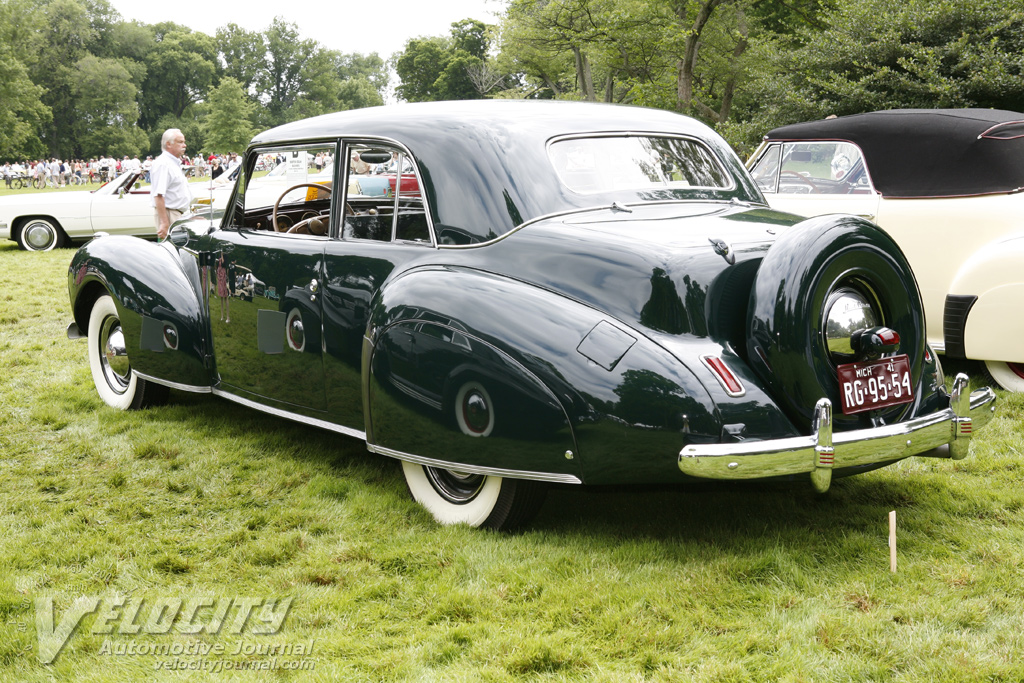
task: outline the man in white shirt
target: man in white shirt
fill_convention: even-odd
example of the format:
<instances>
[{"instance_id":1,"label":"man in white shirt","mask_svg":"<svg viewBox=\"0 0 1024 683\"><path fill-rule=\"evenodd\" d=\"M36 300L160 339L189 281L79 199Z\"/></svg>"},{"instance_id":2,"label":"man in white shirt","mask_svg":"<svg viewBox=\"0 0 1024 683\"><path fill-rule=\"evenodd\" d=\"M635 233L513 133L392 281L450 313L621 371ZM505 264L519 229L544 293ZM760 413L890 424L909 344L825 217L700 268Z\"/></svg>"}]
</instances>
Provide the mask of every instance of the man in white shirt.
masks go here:
<instances>
[{"instance_id":1,"label":"man in white shirt","mask_svg":"<svg viewBox=\"0 0 1024 683\"><path fill-rule=\"evenodd\" d=\"M153 205L158 241L166 239L171 224L182 216L191 203L191 194L181 166L181 157L185 154L186 144L182 132L178 129L168 129L162 136L161 144L163 152L153 163L150 173L151 183L150 191Z\"/></svg>"}]
</instances>

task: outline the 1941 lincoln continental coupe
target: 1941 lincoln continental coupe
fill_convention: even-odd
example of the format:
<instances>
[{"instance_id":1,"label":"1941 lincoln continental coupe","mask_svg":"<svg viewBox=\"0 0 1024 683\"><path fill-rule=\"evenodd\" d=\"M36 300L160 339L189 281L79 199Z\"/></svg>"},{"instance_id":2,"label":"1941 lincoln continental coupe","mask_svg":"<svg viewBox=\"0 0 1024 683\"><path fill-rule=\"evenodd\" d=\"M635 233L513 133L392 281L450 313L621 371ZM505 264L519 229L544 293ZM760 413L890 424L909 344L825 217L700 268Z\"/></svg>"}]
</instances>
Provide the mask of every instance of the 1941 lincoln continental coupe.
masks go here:
<instances>
[{"instance_id":1,"label":"1941 lincoln continental coupe","mask_svg":"<svg viewBox=\"0 0 1024 683\"><path fill-rule=\"evenodd\" d=\"M963 458L973 430L990 420L996 399L991 389L968 392L966 376L958 375L948 392L937 357L928 347L919 290L902 251L878 226L854 216L798 217L772 210L726 142L704 125L668 111L583 103L483 101L396 106L343 112L288 124L254 137L222 220L184 220L159 244L129 237L101 236L79 249L69 268L74 320L68 336L86 338L96 387L107 404L127 410L161 402L171 389L211 393L262 411L364 440L371 452L400 459L410 492L439 522L503 528L523 524L538 507L548 482L606 484L789 478L826 490L832 478L863 472L915 455ZM283 159L288 169L265 185L255 165L260 158ZM314 158L331 161L334 176L311 179Z\"/></svg>"}]
</instances>

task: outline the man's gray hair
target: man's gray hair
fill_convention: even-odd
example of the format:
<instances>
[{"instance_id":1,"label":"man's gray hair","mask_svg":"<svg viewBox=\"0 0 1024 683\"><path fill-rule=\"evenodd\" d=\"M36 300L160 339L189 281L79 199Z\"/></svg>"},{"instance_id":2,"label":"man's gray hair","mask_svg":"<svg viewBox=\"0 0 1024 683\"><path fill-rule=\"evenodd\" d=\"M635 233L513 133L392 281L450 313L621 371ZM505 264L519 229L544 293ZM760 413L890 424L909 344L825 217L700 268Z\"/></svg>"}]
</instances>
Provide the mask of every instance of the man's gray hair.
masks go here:
<instances>
[{"instance_id":1,"label":"man's gray hair","mask_svg":"<svg viewBox=\"0 0 1024 683\"><path fill-rule=\"evenodd\" d=\"M180 129L175 128L171 128L166 130L163 134L161 140L161 149L165 150L170 142L178 135L183 135Z\"/></svg>"}]
</instances>

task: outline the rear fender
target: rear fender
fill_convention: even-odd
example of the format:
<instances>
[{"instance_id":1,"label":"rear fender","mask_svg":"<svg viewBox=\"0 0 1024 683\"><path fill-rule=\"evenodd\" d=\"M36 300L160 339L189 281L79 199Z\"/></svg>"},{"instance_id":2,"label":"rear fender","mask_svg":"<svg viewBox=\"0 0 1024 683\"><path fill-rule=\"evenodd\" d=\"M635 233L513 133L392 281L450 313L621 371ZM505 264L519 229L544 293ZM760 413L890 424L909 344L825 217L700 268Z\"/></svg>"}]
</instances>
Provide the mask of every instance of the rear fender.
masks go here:
<instances>
[{"instance_id":1,"label":"rear fender","mask_svg":"<svg viewBox=\"0 0 1024 683\"><path fill-rule=\"evenodd\" d=\"M448 461L483 464L504 469L577 474L582 481L598 484L682 480L675 463L680 448L688 442L718 442L722 428L717 409L704 386L686 366L649 338L588 306L522 282L470 269L437 267L413 270L385 286L373 303L364 354L367 438L371 446L392 443L400 431L410 435L409 423L381 399L387 395L415 396L425 416L435 415L434 424L444 426L452 398L471 376L485 386L498 386L494 400L500 409L500 394L517 397L510 423L498 424L510 411L499 412L493 433L486 438L452 439L458 427L448 420L446 438L421 433L416 444L406 443L411 452L432 457L445 452ZM447 334L446 346L439 347L434 339Z\"/></svg>"},{"instance_id":2,"label":"rear fender","mask_svg":"<svg viewBox=\"0 0 1024 683\"><path fill-rule=\"evenodd\" d=\"M992 243L977 251L961 268L952 282L947 302L946 319L947 324L953 323L958 329L947 331L946 336L956 340L959 332L963 341L962 355L966 358L1010 362L1024 362L1024 318L1021 314L1021 304L1024 300L1024 276L1020 267L1024 262L1024 232L1012 237ZM950 315L949 301L954 298L963 301L971 302L965 318ZM953 345L947 338L946 353L954 357L960 357Z\"/></svg>"},{"instance_id":3,"label":"rear fender","mask_svg":"<svg viewBox=\"0 0 1024 683\"><path fill-rule=\"evenodd\" d=\"M89 314L95 301L105 293L112 297L119 314L129 360L136 373L159 382L198 390L210 387L211 374L206 362L206 317L201 295L201 279L197 261L191 254L178 250L169 243L157 244L136 238L113 236L93 240L78 250L69 266L69 293L75 321L82 332L88 329Z\"/></svg>"}]
</instances>

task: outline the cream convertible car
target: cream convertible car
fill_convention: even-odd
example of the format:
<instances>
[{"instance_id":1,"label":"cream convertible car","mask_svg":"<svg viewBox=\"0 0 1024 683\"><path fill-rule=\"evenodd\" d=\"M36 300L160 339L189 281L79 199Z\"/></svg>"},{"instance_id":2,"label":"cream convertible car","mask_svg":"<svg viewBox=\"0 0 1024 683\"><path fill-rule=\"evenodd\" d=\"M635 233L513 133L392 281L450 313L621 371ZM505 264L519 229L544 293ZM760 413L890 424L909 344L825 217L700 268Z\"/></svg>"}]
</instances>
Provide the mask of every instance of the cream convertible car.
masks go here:
<instances>
[{"instance_id":1,"label":"cream convertible car","mask_svg":"<svg viewBox=\"0 0 1024 683\"><path fill-rule=\"evenodd\" d=\"M847 213L869 218L892 235L909 260L920 287L926 315L928 344L948 357L983 360L992 378L1005 389L1024 392L1024 193L1024 114L997 110L967 109L959 110L890 110L796 124L771 130L747 165L771 207L809 217L832 213Z\"/></svg>"},{"instance_id":2,"label":"cream convertible car","mask_svg":"<svg viewBox=\"0 0 1024 683\"><path fill-rule=\"evenodd\" d=\"M109 234L128 235L156 238L149 187L140 185L145 174L141 172L127 172L91 191L78 191L41 194L37 193L13 195L0 199L0 238L16 241L22 249L33 251L47 251L74 242L83 242L94 237L98 230Z\"/></svg>"}]
</instances>

